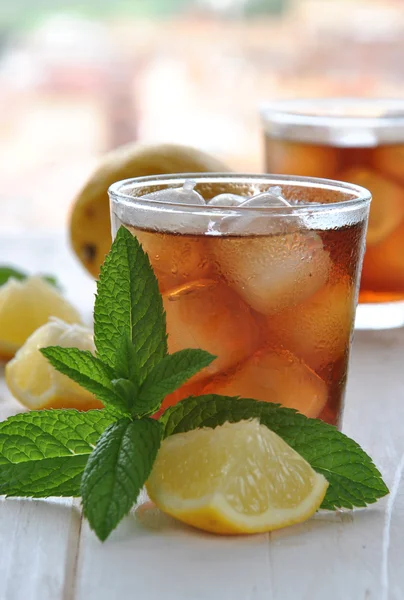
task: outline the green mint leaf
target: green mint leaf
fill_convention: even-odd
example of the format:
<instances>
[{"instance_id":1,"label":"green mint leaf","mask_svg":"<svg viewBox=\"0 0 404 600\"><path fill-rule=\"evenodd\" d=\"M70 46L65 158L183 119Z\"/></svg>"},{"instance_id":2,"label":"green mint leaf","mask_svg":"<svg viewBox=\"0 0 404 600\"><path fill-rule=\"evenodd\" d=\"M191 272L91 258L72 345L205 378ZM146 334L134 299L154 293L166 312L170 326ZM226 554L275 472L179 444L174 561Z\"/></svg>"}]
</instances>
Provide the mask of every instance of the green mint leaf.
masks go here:
<instances>
[{"instance_id":1,"label":"green mint leaf","mask_svg":"<svg viewBox=\"0 0 404 600\"><path fill-rule=\"evenodd\" d=\"M82 479L81 490L84 513L93 529L101 541L105 540L120 521L131 509L150 473L160 445L161 435L161 427L158 421L146 418L138 420L121 419L107 428L99 440L94 451L89 458Z\"/></svg>"},{"instance_id":2,"label":"green mint leaf","mask_svg":"<svg viewBox=\"0 0 404 600\"><path fill-rule=\"evenodd\" d=\"M132 381L138 388L139 385L139 373L137 363L136 349L132 343L131 339L127 333L122 333L122 334L118 342L115 359L114 371L117 378L120 378Z\"/></svg>"},{"instance_id":3,"label":"green mint leaf","mask_svg":"<svg viewBox=\"0 0 404 600\"><path fill-rule=\"evenodd\" d=\"M6 283L11 277L20 281L26 279L28 275L22 271L9 266L0 267L0 287ZM55 277L48 275L42 275L42 278L52 285L60 289L60 287Z\"/></svg>"},{"instance_id":4,"label":"green mint leaf","mask_svg":"<svg viewBox=\"0 0 404 600\"><path fill-rule=\"evenodd\" d=\"M39 349L41 352L56 369L96 396L104 405L109 411L116 415L129 415L128 407L125 401L121 396L117 394L112 382L114 374L111 368L98 359L89 351L85 351L74 348L67 348L56 346Z\"/></svg>"},{"instance_id":5,"label":"green mint leaf","mask_svg":"<svg viewBox=\"0 0 404 600\"><path fill-rule=\"evenodd\" d=\"M130 380L121 378L112 381L113 386L117 393L124 401L129 410L131 410L135 400L138 393L138 386L131 381Z\"/></svg>"},{"instance_id":6,"label":"green mint leaf","mask_svg":"<svg viewBox=\"0 0 404 600\"><path fill-rule=\"evenodd\" d=\"M154 414L160 407L162 402L167 395L173 392L194 375L202 369L210 364L216 357L205 351L196 349L186 349L166 356L160 361L148 375L143 384L133 406L133 412L139 416Z\"/></svg>"},{"instance_id":7,"label":"green mint leaf","mask_svg":"<svg viewBox=\"0 0 404 600\"><path fill-rule=\"evenodd\" d=\"M59 409L34 411L13 416L0 424L0 495L40 497L55 496L79 496L80 480L88 457L93 450L100 436L113 419L106 411L92 410L85 412Z\"/></svg>"},{"instance_id":8,"label":"green mint leaf","mask_svg":"<svg viewBox=\"0 0 404 600\"><path fill-rule=\"evenodd\" d=\"M383 481L380 473L369 456L363 451L357 443L340 432L336 428L316 419L310 419L292 409L283 408L278 405L249 399L212 395L191 397L168 409L159 420L164 426L163 437L201 427L215 427L227 421L232 422L255 418L280 436L310 463L314 470L324 475L330 484L322 505L324 509L363 507L374 502L388 493L388 489Z\"/></svg>"},{"instance_id":9,"label":"green mint leaf","mask_svg":"<svg viewBox=\"0 0 404 600\"><path fill-rule=\"evenodd\" d=\"M94 331L97 356L112 368L116 367L116 356L123 334L130 339L135 349L140 384L167 353L167 341L165 317L162 300L156 279L148 258L136 238L126 228L121 227L101 269L94 309Z\"/></svg>"},{"instance_id":10,"label":"green mint leaf","mask_svg":"<svg viewBox=\"0 0 404 600\"><path fill-rule=\"evenodd\" d=\"M0 286L4 285L8 280L12 277L18 280L23 280L27 277L26 273L9 266L2 266L4 267L0 267Z\"/></svg>"},{"instance_id":11,"label":"green mint leaf","mask_svg":"<svg viewBox=\"0 0 404 600\"><path fill-rule=\"evenodd\" d=\"M67 497L79 497L81 480L89 455L71 455L65 457L45 459L38 461L22 462L24 463L2 465L0 471L0 495L23 497L44 498L52 496Z\"/></svg>"},{"instance_id":12,"label":"green mint leaf","mask_svg":"<svg viewBox=\"0 0 404 600\"><path fill-rule=\"evenodd\" d=\"M63 289L62 288L58 281L56 277L49 275L42 275L41 277L50 284L59 290Z\"/></svg>"},{"instance_id":13,"label":"green mint leaf","mask_svg":"<svg viewBox=\"0 0 404 600\"><path fill-rule=\"evenodd\" d=\"M113 421L112 416L105 411L99 410L90 410L84 413L73 409L50 409L17 414L0 423L0 464L27 462L33 460L81 454L89 454L94 448L101 434Z\"/></svg>"}]
</instances>

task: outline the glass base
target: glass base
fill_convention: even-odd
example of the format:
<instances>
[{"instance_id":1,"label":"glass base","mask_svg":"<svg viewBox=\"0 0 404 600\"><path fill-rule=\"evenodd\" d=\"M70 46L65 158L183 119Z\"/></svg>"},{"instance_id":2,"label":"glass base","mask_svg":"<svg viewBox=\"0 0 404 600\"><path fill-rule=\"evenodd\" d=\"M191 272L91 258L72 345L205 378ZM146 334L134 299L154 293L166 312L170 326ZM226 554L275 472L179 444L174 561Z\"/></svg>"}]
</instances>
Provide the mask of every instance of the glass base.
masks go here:
<instances>
[{"instance_id":1,"label":"glass base","mask_svg":"<svg viewBox=\"0 0 404 600\"><path fill-rule=\"evenodd\" d=\"M355 329L360 330L380 330L404 327L404 301L398 301L396 302L373 303L359 304L357 308L355 323Z\"/></svg>"}]
</instances>

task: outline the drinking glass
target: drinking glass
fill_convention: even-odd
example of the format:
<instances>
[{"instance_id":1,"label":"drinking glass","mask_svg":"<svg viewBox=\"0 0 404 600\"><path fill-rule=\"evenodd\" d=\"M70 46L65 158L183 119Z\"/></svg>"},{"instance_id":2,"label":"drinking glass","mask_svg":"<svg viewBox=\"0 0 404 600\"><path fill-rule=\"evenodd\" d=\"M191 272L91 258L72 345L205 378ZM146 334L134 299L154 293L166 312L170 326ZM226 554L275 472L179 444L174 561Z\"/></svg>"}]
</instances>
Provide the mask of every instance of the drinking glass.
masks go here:
<instances>
[{"instance_id":1,"label":"drinking glass","mask_svg":"<svg viewBox=\"0 0 404 600\"><path fill-rule=\"evenodd\" d=\"M358 292L370 198L369 192L360 186L314 178L232 174L189 174L137 178L116 183L109 189L113 237L122 224L136 237L148 255L158 281L166 313L169 352L190 348L202 348L217 357L212 364L196 375L177 392L165 398L164 408L187 396L213 393L276 402L338 426L341 419L349 353ZM200 195L198 204L191 204L186 197L180 201L172 190L184 186ZM236 202L269 191L271 195L241 206ZM222 196L209 204L218 194L235 194L239 196Z\"/></svg>"},{"instance_id":2,"label":"drinking glass","mask_svg":"<svg viewBox=\"0 0 404 600\"><path fill-rule=\"evenodd\" d=\"M370 214L359 299L360 305L357 316L357 326L363 328L384 328L404 325L404 100L329 98L329 99L280 101L264 105L261 112L265 139L265 164L267 172L331 178L354 183L366 187L371 191L373 198Z\"/></svg>"}]
</instances>

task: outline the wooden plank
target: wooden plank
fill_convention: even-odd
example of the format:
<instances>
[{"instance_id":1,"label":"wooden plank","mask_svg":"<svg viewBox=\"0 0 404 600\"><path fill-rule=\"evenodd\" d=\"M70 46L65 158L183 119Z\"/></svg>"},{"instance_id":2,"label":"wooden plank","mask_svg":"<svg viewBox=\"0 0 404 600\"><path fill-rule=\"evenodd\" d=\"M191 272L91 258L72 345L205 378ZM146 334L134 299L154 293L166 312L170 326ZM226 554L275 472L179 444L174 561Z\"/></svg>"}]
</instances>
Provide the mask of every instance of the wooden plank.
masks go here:
<instances>
[{"instance_id":1,"label":"wooden plank","mask_svg":"<svg viewBox=\"0 0 404 600\"><path fill-rule=\"evenodd\" d=\"M1 499L0 504L0 599L5 600L70 600L80 526L80 512L70 499L57 500Z\"/></svg>"},{"instance_id":2,"label":"wooden plank","mask_svg":"<svg viewBox=\"0 0 404 600\"><path fill-rule=\"evenodd\" d=\"M157 600L163 596L169 600L323 600L400 600L404 598L404 573L402 568L404 517L404 486L402 478L404 449L404 382L402 360L404 353L404 331L395 330L387 332L357 332L353 352L344 423L344 430L356 439L373 457L392 489L392 496L367 509L336 513L320 513L309 522L265 536L245 538L218 538L193 531L173 521L148 505L142 506L126 519L105 544L100 544L85 524L80 542L76 587L76 600L105 600L118 596Z\"/></svg>"},{"instance_id":3,"label":"wooden plank","mask_svg":"<svg viewBox=\"0 0 404 600\"><path fill-rule=\"evenodd\" d=\"M270 568L268 535L242 538L220 538L185 527L160 512L149 503L142 506L123 522L104 544L99 543L87 525L83 523L76 584L76 600L109 600L116 597L155 600L209 600L269 600L271 596L271 584L268 574Z\"/></svg>"},{"instance_id":4,"label":"wooden plank","mask_svg":"<svg viewBox=\"0 0 404 600\"><path fill-rule=\"evenodd\" d=\"M71 600L74 583L74 577L81 519L78 503L70 499L31 500L27 499L8 499L0 498L0 600ZM69 250L63 235L38 233L19 236L2 233L0 240L0 264L8 263L31 272L45 272L56 275L72 301L87 310L87 318L91 310L94 283L85 275ZM4 367L0 367L0 421L24 409L16 402L8 391L4 381Z\"/></svg>"},{"instance_id":5,"label":"wooden plank","mask_svg":"<svg viewBox=\"0 0 404 600\"><path fill-rule=\"evenodd\" d=\"M80 510L71 499L32 500L26 499L6 499L0 499L0 600L70 600L70 591L73 587L73 577L77 552L81 519ZM24 408L15 401L8 391L3 376L4 368L0 368L0 421L20 411Z\"/></svg>"}]
</instances>

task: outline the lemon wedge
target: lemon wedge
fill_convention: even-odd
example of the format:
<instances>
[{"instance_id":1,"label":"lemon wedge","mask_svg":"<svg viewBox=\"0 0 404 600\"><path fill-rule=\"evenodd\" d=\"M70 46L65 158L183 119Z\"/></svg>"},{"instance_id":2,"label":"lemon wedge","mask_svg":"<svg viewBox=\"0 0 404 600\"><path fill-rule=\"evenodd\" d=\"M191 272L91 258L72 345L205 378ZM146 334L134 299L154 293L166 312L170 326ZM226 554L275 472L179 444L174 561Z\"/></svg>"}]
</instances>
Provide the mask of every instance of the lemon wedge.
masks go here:
<instances>
[{"instance_id":1,"label":"lemon wedge","mask_svg":"<svg viewBox=\"0 0 404 600\"><path fill-rule=\"evenodd\" d=\"M91 408L102 408L102 404L89 392L81 387L66 376L58 372L41 353L38 349L49 346L76 347L80 349L94 351L93 333L89 329L77 324L69 324L57 319L52 319L35 331L18 351L13 359L6 365L5 372L6 382L13 396L25 406L30 409L57 408L75 408L79 410L87 410Z\"/></svg>"},{"instance_id":2,"label":"lemon wedge","mask_svg":"<svg viewBox=\"0 0 404 600\"><path fill-rule=\"evenodd\" d=\"M52 315L70 323L80 322L80 315L76 310L58 291L55 287L40 277L34 276L21 281L11 278L0 289L0 360L9 360L37 328L46 323Z\"/></svg>"},{"instance_id":3,"label":"lemon wedge","mask_svg":"<svg viewBox=\"0 0 404 600\"><path fill-rule=\"evenodd\" d=\"M147 485L148 495L160 509L183 522L200 529L221 534L246 534L270 531L303 521L312 516L321 504L329 484L322 475L315 472L306 460L277 435L256 420L227 423L214 429L204 428L174 435L163 441Z\"/></svg>"}]
</instances>

